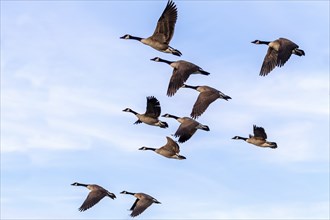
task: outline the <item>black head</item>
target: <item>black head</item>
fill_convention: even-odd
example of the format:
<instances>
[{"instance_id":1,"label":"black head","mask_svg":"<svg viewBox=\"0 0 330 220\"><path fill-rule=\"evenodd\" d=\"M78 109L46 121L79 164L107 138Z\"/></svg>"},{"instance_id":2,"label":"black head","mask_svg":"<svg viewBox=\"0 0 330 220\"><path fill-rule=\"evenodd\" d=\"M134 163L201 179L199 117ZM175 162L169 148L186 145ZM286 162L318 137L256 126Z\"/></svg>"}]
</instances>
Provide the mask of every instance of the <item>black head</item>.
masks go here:
<instances>
[{"instance_id":1,"label":"black head","mask_svg":"<svg viewBox=\"0 0 330 220\"><path fill-rule=\"evenodd\" d=\"M260 44L260 40L255 40L250 43L259 44Z\"/></svg>"},{"instance_id":2,"label":"black head","mask_svg":"<svg viewBox=\"0 0 330 220\"><path fill-rule=\"evenodd\" d=\"M70 185L74 186L78 186L80 184L76 182L75 182Z\"/></svg>"},{"instance_id":3,"label":"black head","mask_svg":"<svg viewBox=\"0 0 330 220\"><path fill-rule=\"evenodd\" d=\"M232 139L238 140L239 138L239 136L234 136Z\"/></svg>"},{"instance_id":4,"label":"black head","mask_svg":"<svg viewBox=\"0 0 330 220\"><path fill-rule=\"evenodd\" d=\"M131 39L131 35L127 34L121 37L119 38L122 39Z\"/></svg>"},{"instance_id":5,"label":"black head","mask_svg":"<svg viewBox=\"0 0 330 220\"><path fill-rule=\"evenodd\" d=\"M156 57L149 60L157 62L159 62L161 59L162 58Z\"/></svg>"},{"instance_id":6,"label":"black head","mask_svg":"<svg viewBox=\"0 0 330 220\"><path fill-rule=\"evenodd\" d=\"M138 149L139 150L146 150L148 149L144 146Z\"/></svg>"},{"instance_id":7,"label":"black head","mask_svg":"<svg viewBox=\"0 0 330 220\"><path fill-rule=\"evenodd\" d=\"M129 112L133 111L129 108L127 108L121 111L128 112Z\"/></svg>"}]
</instances>

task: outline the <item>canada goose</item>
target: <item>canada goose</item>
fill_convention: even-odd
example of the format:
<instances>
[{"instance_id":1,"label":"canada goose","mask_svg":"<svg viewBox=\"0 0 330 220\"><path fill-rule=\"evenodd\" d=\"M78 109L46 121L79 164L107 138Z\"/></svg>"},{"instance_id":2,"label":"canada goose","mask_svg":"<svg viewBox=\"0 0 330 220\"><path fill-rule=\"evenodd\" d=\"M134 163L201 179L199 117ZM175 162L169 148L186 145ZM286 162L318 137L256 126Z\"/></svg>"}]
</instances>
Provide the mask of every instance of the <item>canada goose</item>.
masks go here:
<instances>
[{"instance_id":1,"label":"canada goose","mask_svg":"<svg viewBox=\"0 0 330 220\"><path fill-rule=\"evenodd\" d=\"M249 138L246 138L238 136L233 137L232 139L241 140L243 140L247 142L248 143L253 144L260 147L264 147L267 148L267 147L275 149L276 147L277 149L277 144L274 142L270 142L266 141L267 137L267 135L265 132L264 128L260 127L258 127L255 125L253 125L253 130L254 136L250 135L249 134Z\"/></svg>"},{"instance_id":2,"label":"canada goose","mask_svg":"<svg viewBox=\"0 0 330 220\"><path fill-rule=\"evenodd\" d=\"M200 93L194 105L191 113L190 116L195 119L199 116L204 113L204 112L208 107L211 103L218 99L223 99L227 101L231 98L220 91L211 87L207 86L192 86L184 84L182 87L185 88L190 88L196 90Z\"/></svg>"},{"instance_id":3,"label":"canada goose","mask_svg":"<svg viewBox=\"0 0 330 220\"><path fill-rule=\"evenodd\" d=\"M121 194L128 194L132 195L137 198L134 203L130 209L132 212L130 215L131 217L135 217L139 215L147 209L153 203L161 204L161 203L151 196L144 193L133 193L125 191L122 191Z\"/></svg>"},{"instance_id":4,"label":"canada goose","mask_svg":"<svg viewBox=\"0 0 330 220\"><path fill-rule=\"evenodd\" d=\"M179 155L180 150L179 146L174 140L169 137L165 137L167 138L167 144L157 149L155 148L151 148L143 146L144 147L139 148L139 150L151 150L165 157L170 158L182 160L182 159L186 159L186 157Z\"/></svg>"},{"instance_id":5,"label":"canada goose","mask_svg":"<svg viewBox=\"0 0 330 220\"><path fill-rule=\"evenodd\" d=\"M84 184L76 182L74 183L73 183L70 185L77 186L83 186L89 189L90 191L87 197L81 206L80 205L79 211L84 211L92 207L96 204L102 199L106 196L108 196L113 199L117 198L116 197L115 194L112 193L108 191L102 187L98 185L94 184Z\"/></svg>"},{"instance_id":6,"label":"canada goose","mask_svg":"<svg viewBox=\"0 0 330 220\"><path fill-rule=\"evenodd\" d=\"M140 114L136 112L129 108L124 109L123 111L126 112L130 112L134 114L139 119L133 124L139 124L143 122L146 124L156 126L158 126L162 128L167 128L168 126L169 125L165 122L159 120L158 117L160 116L161 110L160 104L158 100L154 97L152 96L148 96L147 99L147 104L146 111L144 114Z\"/></svg>"},{"instance_id":7,"label":"canada goose","mask_svg":"<svg viewBox=\"0 0 330 220\"><path fill-rule=\"evenodd\" d=\"M304 56L305 54L304 50L299 49L298 50L299 46L293 42L287 39L283 38L280 38L276 40L271 42L269 41L264 41L256 40L251 42L251 43L258 44L265 44L269 46L260 71L260 76L265 76L273 70L276 66L281 67L288 61L292 53L293 54L300 56Z\"/></svg>"},{"instance_id":8,"label":"canada goose","mask_svg":"<svg viewBox=\"0 0 330 220\"><path fill-rule=\"evenodd\" d=\"M158 21L156 28L154 32L150 37L146 38L137 37L127 34L119 38L124 39L130 39L137 40L159 51L167 53L170 53L177 56L181 56L182 54L180 51L175 49L170 46L169 45L174 33L175 24L177 19L177 9L175 3L171 0L169 0L163 12Z\"/></svg>"},{"instance_id":9,"label":"canada goose","mask_svg":"<svg viewBox=\"0 0 330 220\"><path fill-rule=\"evenodd\" d=\"M203 70L203 69L196 65L192 63L183 60L173 61L164 60L164 59L158 57L154 57L156 58L150 59L153 61L166 63L173 67L173 72L168 86L167 95L168 96L170 97L174 95L177 91L187 80L191 74L196 74L209 75L210 73Z\"/></svg>"},{"instance_id":10,"label":"canada goose","mask_svg":"<svg viewBox=\"0 0 330 220\"><path fill-rule=\"evenodd\" d=\"M207 125L203 125L191 118L187 117L179 117L169 114L165 114L161 116L164 117L169 118L173 118L180 122L181 124L174 135L175 137L179 137L178 142L181 143L182 143L190 139L197 130L198 129L205 130L203 131L208 131L210 130L208 126Z\"/></svg>"}]
</instances>

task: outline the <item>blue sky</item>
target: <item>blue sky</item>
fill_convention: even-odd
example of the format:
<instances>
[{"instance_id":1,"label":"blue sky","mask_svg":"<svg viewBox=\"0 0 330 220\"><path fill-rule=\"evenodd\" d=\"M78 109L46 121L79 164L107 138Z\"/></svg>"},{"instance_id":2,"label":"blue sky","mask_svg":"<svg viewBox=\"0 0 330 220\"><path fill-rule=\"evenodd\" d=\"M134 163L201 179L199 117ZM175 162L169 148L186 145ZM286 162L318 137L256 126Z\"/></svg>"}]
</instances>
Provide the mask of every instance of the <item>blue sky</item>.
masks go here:
<instances>
[{"instance_id":1,"label":"blue sky","mask_svg":"<svg viewBox=\"0 0 330 220\"><path fill-rule=\"evenodd\" d=\"M178 18L171 46L183 52L182 58L156 51L138 42L118 39L125 34L147 37L153 33L157 21L167 1L1 1L1 219L130 219L128 210L134 202L134 197L118 194L123 190L149 193L162 203L153 205L138 218L155 219L302 219L329 219L329 1L181 1L177 0ZM199 131L186 143L180 144L181 152L188 159L181 161L167 159L153 153L137 150L141 146L159 147L166 143L166 137L176 132L179 123L171 119L161 119L168 122L170 128L162 129L143 124L133 125L137 118L122 111L126 106L141 113L145 112L146 96L153 95L159 99L163 112L185 117L189 115L198 93L188 89L181 89L172 97L167 97L166 92L172 69L169 65L149 61L156 56L169 60L183 59L195 63L212 74L208 76L192 75L186 83L190 85L210 85L233 97L229 102L221 100L214 102L198 120L211 128L209 132ZM254 40L274 40L280 37L291 39L305 51L306 57L292 56L284 67L275 69L266 77L260 77L259 72L267 47L250 44ZM88 189L70 186L74 181L99 184L117 195L117 200L105 198L93 208L82 213L77 210L87 195ZM278 142L277 150L259 148L240 141L231 140L235 135L246 136L251 133L253 124L264 127L270 141Z\"/></svg>"}]
</instances>

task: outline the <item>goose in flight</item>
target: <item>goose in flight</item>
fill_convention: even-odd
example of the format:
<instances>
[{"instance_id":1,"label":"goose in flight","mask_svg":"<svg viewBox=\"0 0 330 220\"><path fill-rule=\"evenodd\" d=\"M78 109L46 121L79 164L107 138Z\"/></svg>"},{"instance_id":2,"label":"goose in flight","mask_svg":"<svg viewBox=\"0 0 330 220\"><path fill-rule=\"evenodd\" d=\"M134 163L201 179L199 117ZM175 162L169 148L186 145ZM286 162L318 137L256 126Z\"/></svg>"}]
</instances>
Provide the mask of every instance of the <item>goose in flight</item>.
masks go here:
<instances>
[{"instance_id":1,"label":"goose in flight","mask_svg":"<svg viewBox=\"0 0 330 220\"><path fill-rule=\"evenodd\" d=\"M266 41L256 40L251 42L251 43L258 44L263 44L268 45L268 49L263 62L260 72L259 76L265 76L269 74L276 66L281 67L288 61L291 56L291 54L294 54L298 56L305 56L305 52L303 50L299 49L299 46L293 42L285 38L280 38L276 40L271 42L270 41Z\"/></svg>"},{"instance_id":2,"label":"goose in flight","mask_svg":"<svg viewBox=\"0 0 330 220\"><path fill-rule=\"evenodd\" d=\"M232 139L238 140L242 140L250 144L252 144L261 147L267 148L271 148L275 149L277 148L277 144L274 142L272 142L266 141L267 137L267 135L263 127L258 127L255 125L253 125L253 131L254 135L249 135L249 138L242 137L238 136L233 137Z\"/></svg>"},{"instance_id":3,"label":"goose in flight","mask_svg":"<svg viewBox=\"0 0 330 220\"><path fill-rule=\"evenodd\" d=\"M181 143L185 142L191 138L195 133L198 129L200 129L206 131L210 131L209 127L207 125L203 125L195 120L191 118L187 117L179 117L169 114L165 114L161 116L163 117L176 119L179 123L181 123L176 132L174 135L175 137L179 137L178 142Z\"/></svg>"},{"instance_id":4,"label":"goose in flight","mask_svg":"<svg viewBox=\"0 0 330 220\"><path fill-rule=\"evenodd\" d=\"M170 53L177 56L181 56L182 54L179 50L172 48L169 44L173 36L176 22L177 20L177 9L175 3L171 0L169 0L164 10L157 23L157 25L154 32L150 37L144 38L133 36L129 34L123 36L119 38L124 39L130 39L139 41L144 44L149 46L159 51L167 53Z\"/></svg>"},{"instance_id":5,"label":"goose in flight","mask_svg":"<svg viewBox=\"0 0 330 220\"><path fill-rule=\"evenodd\" d=\"M226 95L220 91L211 87L207 86L192 86L184 84L182 87L185 88L190 88L200 92L200 93L194 105L191 113L190 116L195 119L204 113L205 111L211 103L218 99L223 99L227 101L232 98L230 96Z\"/></svg>"},{"instance_id":6,"label":"goose in flight","mask_svg":"<svg viewBox=\"0 0 330 220\"><path fill-rule=\"evenodd\" d=\"M191 74L196 74L209 75L210 73L204 70L200 67L190 62L182 60L174 61L169 61L158 57L154 57L156 58L151 59L152 61L159 62L167 63L169 65L173 68L172 76L171 76L167 92L167 96L171 97L172 96L176 93L178 89L182 87L183 85L187 80Z\"/></svg>"},{"instance_id":7,"label":"goose in flight","mask_svg":"<svg viewBox=\"0 0 330 220\"><path fill-rule=\"evenodd\" d=\"M108 191L102 187L98 185L94 184L84 184L76 182L74 183L73 183L70 185L77 186L81 186L85 187L90 190L90 191L87 197L81 206L80 205L79 211L85 211L88 209L92 207L96 204L102 199L106 196L111 197L109 198L114 199L116 198L115 194L112 193Z\"/></svg>"},{"instance_id":8,"label":"goose in flight","mask_svg":"<svg viewBox=\"0 0 330 220\"><path fill-rule=\"evenodd\" d=\"M158 126L161 128L167 128L168 126L169 125L165 122L159 120L158 117L159 117L161 113L161 109L159 101L153 96L148 96L147 99L147 104L146 111L144 114L140 114L129 108L124 109L123 111L132 113L139 119L133 124L139 124L143 122L143 123L154 126Z\"/></svg>"},{"instance_id":9,"label":"goose in flight","mask_svg":"<svg viewBox=\"0 0 330 220\"><path fill-rule=\"evenodd\" d=\"M138 149L141 150L150 150L165 157L170 158L181 160L186 159L186 157L179 155L180 151L179 145L172 139L170 137L166 137L167 141L167 143L163 146L159 148L152 148L144 146Z\"/></svg>"},{"instance_id":10,"label":"goose in flight","mask_svg":"<svg viewBox=\"0 0 330 220\"><path fill-rule=\"evenodd\" d=\"M143 193L134 193L126 191L122 191L121 194L127 194L132 195L137 198L136 199L129 211L132 211L130 215L131 217L135 217L139 215L144 212L147 208L153 204L153 203L160 204L160 202L151 196L147 194Z\"/></svg>"}]
</instances>

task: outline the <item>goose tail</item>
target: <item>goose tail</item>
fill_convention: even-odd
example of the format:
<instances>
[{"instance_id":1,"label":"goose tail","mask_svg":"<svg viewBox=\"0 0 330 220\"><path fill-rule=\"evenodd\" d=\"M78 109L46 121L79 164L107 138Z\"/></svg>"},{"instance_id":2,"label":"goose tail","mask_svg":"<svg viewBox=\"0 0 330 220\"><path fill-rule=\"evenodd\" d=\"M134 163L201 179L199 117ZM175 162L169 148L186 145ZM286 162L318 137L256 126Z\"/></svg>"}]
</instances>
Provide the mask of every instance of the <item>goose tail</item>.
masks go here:
<instances>
[{"instance_id":1,"label":"goose tail","mask_svg":"<svg viewBox=\"0 0 330 220\"><path fill-rule=\"evenodd\" d=\"M302 50L297 48L296 47L293 51L294 54L300 56L305 56L305 52Z\"/></svg>"},{"instance_id":2,"label":"goose tail","mask_svg":"<svg viewBox=\"0 0 330 220\"><path fill-rule=\"evenodd\" d=\"M167 51L172 54L177 56L181 56L182 54L180 51L169 46Z\"/></svg>"},{"instance_id":3,"label":"goose tail","mask_svg":"<svg viewBox=\"0 0 330 220\"><path fill-rule=\"evenodd\" d=\"M167 122L160 121L159 126L162 128L168 128L168 126Z\"/></svg>"},{"instance_id":4,"label":"goose tail","mask_svg":"<svg viewBox=\"0 0 330 220\"><path fill-rule=\"evenodd\" d=\"M203 75L210 75L210 73L201 69L198 71Z\"/></svg>"}]
</instances>

